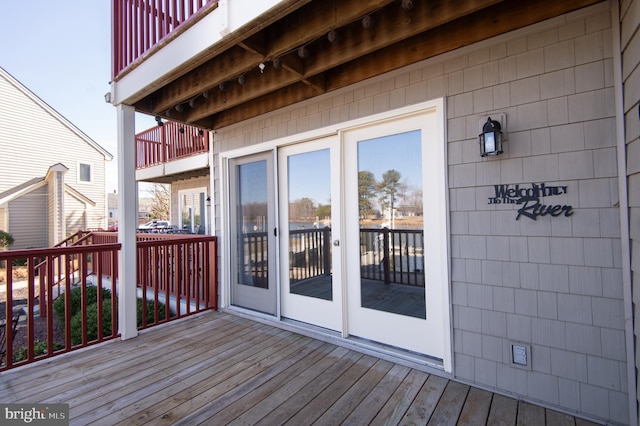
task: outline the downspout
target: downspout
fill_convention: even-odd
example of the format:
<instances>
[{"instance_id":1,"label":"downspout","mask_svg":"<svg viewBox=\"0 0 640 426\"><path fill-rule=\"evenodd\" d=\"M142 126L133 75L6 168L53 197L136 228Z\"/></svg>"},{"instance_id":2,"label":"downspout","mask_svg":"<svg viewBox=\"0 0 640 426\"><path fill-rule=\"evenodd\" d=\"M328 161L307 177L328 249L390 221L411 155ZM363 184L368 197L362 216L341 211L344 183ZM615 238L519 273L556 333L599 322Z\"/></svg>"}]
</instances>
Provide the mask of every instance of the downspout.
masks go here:
<instances>
[{"instance_id":1,"label":"downspout","mask_svg":"<svg viewBox=\"0 0 640 426\"><path fill-rule=\"evenodd\" d=\"M630 253L630 238L626 160L626 151L624 113L624 95L622 77L622 50L620 34L620 5L618 0L610 0L611 10L613 66L615 101L615 110L617 145L617 155L619 199L621 251L625 333L629 412L629 424L638 424L638 415L634 347L633 300Z\"/></svg>"}]
</instances>

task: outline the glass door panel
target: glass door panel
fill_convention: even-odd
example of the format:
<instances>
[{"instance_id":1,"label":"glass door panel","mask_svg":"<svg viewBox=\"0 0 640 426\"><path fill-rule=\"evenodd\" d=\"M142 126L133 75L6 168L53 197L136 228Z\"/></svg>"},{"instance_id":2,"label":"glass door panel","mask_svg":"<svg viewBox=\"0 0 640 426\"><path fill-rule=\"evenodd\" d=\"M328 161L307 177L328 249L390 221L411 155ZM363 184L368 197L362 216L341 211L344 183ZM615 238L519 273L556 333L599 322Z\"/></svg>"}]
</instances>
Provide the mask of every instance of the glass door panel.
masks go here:
<instances>
[{"instance_id":1,"label":"glass door panel","mask_svg":"<svg viewBox=\"0 0 640 426\"><path fill-rule=\"evenodd\" d=\"M423 112L350 129L343 134L344 158L345 224L345 266L347 327L346 334L398 348L426 355L442 361L446 370L450 369L450 360L446 355L449 347L448 252L447 239L445 161L444 151L445 145L441 110L435 108Z\"/></svg>"},{"instance_id":2,"label":"glass door panel","mask_svg":"<svg viewBox=\"0 0 640 426\"><path fill-rule=\"evenodd\" d=\"M198 189L187 190L179 192L180 206L180 228L182 232L196 234L206 234L206 207L205 203L206 195L206 188L196 188Z\"/></svg>"},{"instance_id":3,"label":"glass door panel","mask_svg":"<svg viewBox=\"0 0 640 426\"><path fill-rule=\"evenodd\" d=\"M330 153L328 149L291 155L287 158L288 178L288 206L289 254L290 258L289 273L289 289L290 293L332 301L331 233Z\"/></svg>"},{"instance_id":4,"label":"glass door panel","mask_svg":"<svg viewBox=\"0 0 640 426\"><path fill-rule=\"evenodd\" d=\"M230 162L231 201L232 251L233 255L231 297L233 305L248 308L275 315L277 306L276 299L275 273L272 268L275 263L275 235L269 231L275 228L275 207L273 181L273 170L271 153L266 153L240 159L235 159Z\"/></svg>"},{"instance_id":5,"label":"glass door panel","mask_svg":"<svg viewBox=\"0 0 640 426\"><path fill-rule=\"evenodd\" d=\"M334 176L339 155L337 149L332 147L332 141L328 139L281 148L279 152L280 184L281 245L282 315L287 318L309 323L334 330L340 330L342 325L341 316L339 274L336 274L334 258L339 255L339 225L334 213L339 211L336 200L331 196L338 182L338 175Z\"/></svg>"}]
</instances>

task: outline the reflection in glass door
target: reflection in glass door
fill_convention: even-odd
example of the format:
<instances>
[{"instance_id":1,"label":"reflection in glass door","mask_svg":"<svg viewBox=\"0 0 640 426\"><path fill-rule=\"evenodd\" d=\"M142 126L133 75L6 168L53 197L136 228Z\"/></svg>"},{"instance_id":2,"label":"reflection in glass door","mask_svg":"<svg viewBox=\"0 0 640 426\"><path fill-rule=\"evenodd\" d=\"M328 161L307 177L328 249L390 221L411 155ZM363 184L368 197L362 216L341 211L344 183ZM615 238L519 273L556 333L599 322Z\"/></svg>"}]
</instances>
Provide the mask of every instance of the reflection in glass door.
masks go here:
<instances>
[{"instance_id":1,"label":"reflection in glass door","mask_svg":"<svg viewBox=\"0 0 640 426\"><path fill-rule=\"evenodd\" d=\"M272 157L270 153L230 160L230 202L232 235L231 244L233 254L231 296L231 304L275 315L277 306L276 299L275 273L273 267L275 263L275 235L269 230L274 230L275 210Z\"/></svg>"},{"instance_id":2,"label":"reflection in glass door","mask_svg":"<svg viewBox=\"0 0 640 426\"><path fill-rule=\"evenodd\" d=\"M339 158L337 149L331 146L331 140L327 139L283 148L279 152L280 209L282 234L280 239L281 251L281 278L282 316L334 330L341 330L341 294L339 286L339 262L333 262L334 257L339 256L339 223L334 213L339 211L337 200L332 197L332 190L337 191L338 177L332 175L332 167Z\"/></svg>"},{"instance_id":3,"label":"reflection in glass door","mask_svg":"<svg viewBox=\"0 0 640 426\"><path fill-rule=\"evenodd\" d=\"M358 183L360 243L361 250L360 269L360 294L362 307L418 318L426 319L424 267L423 216L421 135L419 130L358 142Z\"/></svg>"}]
</instances>

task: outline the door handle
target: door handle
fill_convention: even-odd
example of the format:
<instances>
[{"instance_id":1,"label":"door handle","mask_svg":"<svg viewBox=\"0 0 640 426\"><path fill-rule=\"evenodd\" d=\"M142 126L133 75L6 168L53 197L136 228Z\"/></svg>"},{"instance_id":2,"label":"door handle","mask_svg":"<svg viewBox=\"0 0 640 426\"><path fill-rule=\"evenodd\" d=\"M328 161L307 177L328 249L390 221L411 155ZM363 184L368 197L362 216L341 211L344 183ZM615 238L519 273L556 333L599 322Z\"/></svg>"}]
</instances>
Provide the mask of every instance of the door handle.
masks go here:
<instances>
[{"instance_id":1,"label":"door handle","mask_svg":"<svg viewBox=\"0 0 640 426\"><path fill-rule=\"evenodd\" d=\"M338 239L337 239L333 241L333 246L337 246L336 247L340 245L340 243Z\"/></svg>"}]
</instances>

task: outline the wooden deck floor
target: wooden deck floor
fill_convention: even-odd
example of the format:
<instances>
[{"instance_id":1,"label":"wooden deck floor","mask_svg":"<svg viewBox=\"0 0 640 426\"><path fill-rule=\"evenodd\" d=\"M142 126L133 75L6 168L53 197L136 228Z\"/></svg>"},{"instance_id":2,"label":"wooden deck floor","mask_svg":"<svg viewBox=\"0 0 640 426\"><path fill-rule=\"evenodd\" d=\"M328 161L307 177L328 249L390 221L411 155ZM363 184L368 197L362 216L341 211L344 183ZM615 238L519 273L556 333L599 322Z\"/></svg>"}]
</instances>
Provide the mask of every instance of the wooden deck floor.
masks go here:
<instances>
[{"instance_id":1,"label":"wooden deck floor","mask_svg":"<svg viewBox=\"0 0 640 426\"><path fill-rule=\"evenodd\" d=\"M407 367L227 313L209 312L145 331L139 337L125 341L114 341L0 374L0 401L4 403L68 403L70 407L70 423L74 425L139 425L143 424L268 425L338 425L395 424L410 425L444 425L521 424L586 425L592 423L527 403L495 394Z\"/></svg>"}]
</instances>

